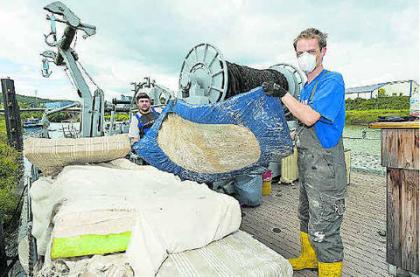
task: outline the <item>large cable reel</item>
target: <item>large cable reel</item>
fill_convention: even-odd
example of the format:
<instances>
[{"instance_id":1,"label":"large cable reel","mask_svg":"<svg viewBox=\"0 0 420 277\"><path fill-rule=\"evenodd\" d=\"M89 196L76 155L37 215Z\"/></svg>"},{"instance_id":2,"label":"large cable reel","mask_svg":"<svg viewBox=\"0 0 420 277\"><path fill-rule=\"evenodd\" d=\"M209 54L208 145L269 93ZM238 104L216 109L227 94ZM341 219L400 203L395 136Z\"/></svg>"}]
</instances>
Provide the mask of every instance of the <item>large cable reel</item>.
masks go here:
<instances>
[{"instance_id":1,"label":"large cable reel","mask_svg":"<svg viewBox=\"0 0 420 277\"><path fill-rule=\"evenodd\" d=\"M193 47L187 54L182 64L179 80L179 88L182 94L177 96L190 104L206 104L219 102L239 93L244 92L258 86L264 81L277 81L285 87L293 96L298 97L304 81L303 75L293 66L289 64L276 64L265 70L254 69L249 67L237 65L229 62L225 60L220 50L208 43L202 43ZM241 92L240 88L248 88Z\"/></svg>"},{"instance_id":2,"label":"large cable reel","mask_svg":"<svg viewBox=\"0 0 420 277\"><path fill-rule=\"evenodd\" d=\"M280 63L270 67L270 69L273 69L283 74L287 81L288 85L288 92L294 96L296 98L298 98L300 94L300 90L301 90L305 81L305 78L303 74L294 66L290 64L284 63Z\"/></svg>"},{"instance_id":3,"label":"large cable reel","mask_svg":"<svg viewBox=\"0 0 420 277\"><path fill-rule=\"evenodd\" d=\"M215 103L224 100L228 87L228 76L227 65L220 51L213 45L206 43L202 43L193 47L186 56L182 64L179 79L179 88L182 92L182 99L191 104L202 104Z\"/></svg>"}]
</instances>

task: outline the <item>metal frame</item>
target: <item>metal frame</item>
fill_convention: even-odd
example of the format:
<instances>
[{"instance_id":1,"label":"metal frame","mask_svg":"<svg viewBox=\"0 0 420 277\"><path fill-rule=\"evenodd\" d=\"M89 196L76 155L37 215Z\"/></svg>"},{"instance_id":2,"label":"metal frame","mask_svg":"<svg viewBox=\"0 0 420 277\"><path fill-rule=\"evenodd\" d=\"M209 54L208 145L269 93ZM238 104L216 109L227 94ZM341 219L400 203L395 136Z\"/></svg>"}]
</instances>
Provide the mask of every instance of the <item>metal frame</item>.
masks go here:
<instances>
[{"instance_id":1,"label":"metal frame","mask_svg":"<svg viewBox=\"0 0 420 277\"><path fill-rule=\"evenodd\" d=\"M78 57L75 51L70 46L76 35L77 31L81 30L85 33L82 37L86 38L96 33L96 27L88 24L83 24L77 16L61 2L57 1L45 6L44 9L52 13L46 17L50 22L51 32L45 36L45 41L48 46L57 48L57 53L49 50L45 51L40 55L44 57L43 62L42 75L48 78L51 74L48 63L52 62L59 66L65 66L69 71L72 82L77 90L78 95L82 98L82 114L80 124L80 136L85 137L101 136L104 135L104 95L103 91L99 88L95 91L93 96L86 81L83 76L82 72L77 64ZM56 21L67 24L61 39L57 42ZM63 16L59 20L55 15ZM82 68L90 79L89 74Z\"/></svg>"}]
</instances>

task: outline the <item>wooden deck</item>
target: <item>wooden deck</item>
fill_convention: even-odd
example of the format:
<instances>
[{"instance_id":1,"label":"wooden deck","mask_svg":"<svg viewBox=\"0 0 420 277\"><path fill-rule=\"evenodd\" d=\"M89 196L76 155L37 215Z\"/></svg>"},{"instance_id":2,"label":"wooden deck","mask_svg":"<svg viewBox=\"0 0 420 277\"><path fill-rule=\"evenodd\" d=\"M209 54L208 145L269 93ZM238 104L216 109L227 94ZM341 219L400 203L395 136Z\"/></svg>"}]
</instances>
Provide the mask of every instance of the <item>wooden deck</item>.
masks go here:
<instances>
[{"instance_id":1,"label":"wooden deck","mask_svg":"<svg viewBox=\"0 0 420 277\"><path fill-rule=\"evenodd\" d=\"M343 272L343 276L389 276L386 260L386 180L385 176L356 173L352 172L346 200L346 210L341 231L345 254ZM242 208L243 215L241 229L253 235L257 239L286 258L298 255L300 251L299 230L299 222L297 216L299 190L298 185L282 185L274 184L272 188L272 194L264 198L263 204L256 208ZM316 271L303 270L295 273L294 276L318 276Z\"/></svg>"}]
</instances>

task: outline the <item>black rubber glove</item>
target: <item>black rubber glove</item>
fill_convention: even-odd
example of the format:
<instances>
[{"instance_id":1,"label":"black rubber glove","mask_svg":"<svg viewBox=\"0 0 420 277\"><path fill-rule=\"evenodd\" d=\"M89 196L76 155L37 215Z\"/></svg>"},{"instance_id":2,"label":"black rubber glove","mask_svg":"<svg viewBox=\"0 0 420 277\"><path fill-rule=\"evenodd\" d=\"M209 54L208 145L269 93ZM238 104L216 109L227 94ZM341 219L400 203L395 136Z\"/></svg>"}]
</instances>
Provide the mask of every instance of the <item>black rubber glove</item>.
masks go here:
<instances>
[{"instance_id":1,"label":"black rubber glove","mask_svg":"<svg viewBox=\"0 0 420 277\"><path fill-rule=\"evenodd\" d=\"M284 88L277 84L273 82L265 82L261 85L264 90L267 96L272 96L282 98L288 92Z\"/></svg>"}]
</instances>

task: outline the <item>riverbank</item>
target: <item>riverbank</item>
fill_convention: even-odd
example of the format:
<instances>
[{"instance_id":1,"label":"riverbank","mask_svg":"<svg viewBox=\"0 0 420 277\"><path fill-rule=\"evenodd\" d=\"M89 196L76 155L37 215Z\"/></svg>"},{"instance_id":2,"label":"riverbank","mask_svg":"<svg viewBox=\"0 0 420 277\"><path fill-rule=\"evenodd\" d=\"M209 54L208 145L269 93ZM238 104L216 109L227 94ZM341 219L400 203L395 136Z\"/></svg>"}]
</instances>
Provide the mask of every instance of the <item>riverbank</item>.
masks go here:
<instances>
[{"instance_id":1,"label":"riverbank","mask_svg":"<svg viewBox=\"0 0 420 277\"><path fill-rule=\"evenodd\" d=\"M346 113L346 124L349 125L368 125L369 123L377 121L378 117L381 116L408 116L409 114L409 110L407 109L395 109L391 110L387 109L373 109L371 110L347 110Z\"/></svg>"},{"instance_id":2,"label":"riverbank","mask_svg":"<svg viewBox=\"0 0 420 277\"><path fill-rule=\"evenodd\" d=\"M408 116L409 114L410 105L409 96L390 96L378 95L380 96L370 99L364 99L360 98L352 99L345 99L346 111L346 125L367 125L371 122L376 122L379 116Z\"/></svg>"},{"instance_id":3,"label":"riverbank","mask_svg":"<svg viewBox=\"0 0 420 277\"><path fill-rule=\"evenodd\" d=\"M5 120L2 115L0 118L0 215L1 219L7 226L11 217L12 217L18 201L17 188L21 177L22 172L20 162L20 153L16 150L7 144L7 136L6 131Z\"/></svg>"},{"instance_id":4,"label":"riverbank","mask_svg":"<svg viewBox=\"0 0 420 277\"><path fill-rule=\"evenodd\" d=\"M343 139L344 147L351 150L351 170L353 171L364 172L383 175L385 174L385 168L381 166L381 134L379 129L370 129L366 126L360 125L346 125L343 134Z\"/></svg>"}]
</instances>

